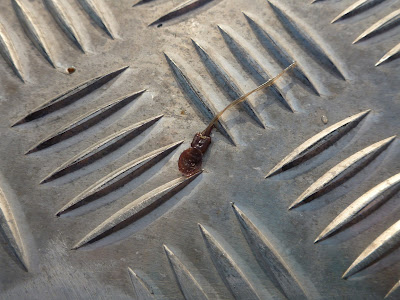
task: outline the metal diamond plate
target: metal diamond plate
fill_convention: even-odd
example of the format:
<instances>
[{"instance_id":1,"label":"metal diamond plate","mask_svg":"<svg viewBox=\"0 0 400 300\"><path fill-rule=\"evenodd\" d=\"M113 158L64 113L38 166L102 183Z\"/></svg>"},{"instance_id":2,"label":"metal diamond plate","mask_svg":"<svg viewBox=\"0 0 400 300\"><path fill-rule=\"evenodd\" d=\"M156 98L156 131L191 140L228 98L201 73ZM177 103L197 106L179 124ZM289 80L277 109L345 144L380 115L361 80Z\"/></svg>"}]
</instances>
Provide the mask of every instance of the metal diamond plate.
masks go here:
<instances>
[{"instance_id":1,"label":"metal diamond plate","mask_svg":"<svg viewBox=\"0 0 400 300\"><path fill-rule=\"evenodd\" d=\"M138 0L10 0L0 2L0 218L1 238L0 257L0 299L384 299L400 299L400 258L400 144L397 136L400 132L400 2L395 0L281 0ZM189 146L194 134L203 130L214 116L231 102L278 74L294 61L297 66L267 89L252 95L244 102L226 112L216 125L209 151L203 158L203 171L187 178L179 172L177 164L180 153Z\"/></svg>"}]
</instances>

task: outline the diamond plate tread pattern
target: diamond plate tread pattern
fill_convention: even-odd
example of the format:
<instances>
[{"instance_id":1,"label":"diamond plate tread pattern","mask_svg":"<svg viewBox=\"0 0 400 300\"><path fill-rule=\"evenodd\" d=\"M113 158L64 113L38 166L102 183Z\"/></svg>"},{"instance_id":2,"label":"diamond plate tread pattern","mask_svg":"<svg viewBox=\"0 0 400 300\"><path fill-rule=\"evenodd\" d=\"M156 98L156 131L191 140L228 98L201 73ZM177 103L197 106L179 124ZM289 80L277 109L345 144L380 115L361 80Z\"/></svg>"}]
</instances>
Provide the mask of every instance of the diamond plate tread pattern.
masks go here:
<instances>
[{"instance_id":1,"label":"diamond plate tread pattern","mask_svg":"<svg viewBox=\"0 0 400 300\"><path fill-rule=\"evenodd\" d=\"M23 233L24 259L18 259L5 249L0 261L1 298L16 299L53 297L59 299L189 299L197 294L202 299L279 299L283 298L334 299L349 297L353 299L395 299L398 292L398 234L395 227L398 221L398 186L395 175L399 173L398 126L398 50L394 42L398 27L395 15L384 30L374 32L373 24L399 9L389 1L357 1L369 9L354 10L333 25L328 21L355 2L305 1L201 1L169 1L134 1L70 1L46 0L46 6L14 0L0 5L4 19L2 56L0 77L4 85L0 92L0 129L2 134L0 170L15 195L22 212L13 216ZM294 59L300 67L278 83L285 106L269 91L254 95L242 106L223 116L224 131L213 133L213 143L203 162L204 172L196 178L181 178L176 165L180 151L189 143L193 134L204 128L205 122L235 98L278 72ZM74 130L74 126L108 105L112 99L123 99L130 92L146 89L145 93L117 113L93 119L93 127ZM45 43L58 72L43 63L43 54L25 43L22 23L42 32L40 40L28 30L28 35ZM76 136L25 156L25 150L58 132L57 128L72 128ZM286 208L316 182L322 182L322 188L311 192L319 198L290 211ZM8 71L18 59L25 83ZM372 37L351 45L355 38L367 28L372 28ZM175 145L170 152L160 151L155 162L148 156L166 145ZM16 18L15 7L26 11L35 18ZM367 156L363 151L378 141L382 141ZM53 28L60 41L53 44L50 32ZM233 38L244 51L232 51ZM250 71L244 62L246 55L254 68ZM69 65L77 69L73 74L65 75ZM337 178L329 172L343 166ZM347 270L352 274L346 281L340 278ZM378 69L370 61L381 58ZM385 9L375 17L370 16L380 8ZM211 115L203 114L209 107L214 108ZM165 15L153 25L148 27L157 17ZM7 58L12 51L12 64ZM357 153L356 162L349 162Z\"/></svg>"},{"instance_id":2,"label":"diamond plate tread pattern","mask_svg":"<svg viewBox=\"0 0 400 300\"><path fill-rule=\"evenodd\" d=\"M210 232L199 223L199 227L210 255L210 257L214 265L225 284L235 299L261 299L257 293L247 277L239 267L235 261L230 255L220 244Z\"/></svg>"},{"instance_id":3,"label":"diamond plate tread pattern","mask_svg":"<svg viewBox=\"0 0 400 300\"><path fill-rule=\"evenodd\" d=\"M6 240L6 247L10 249L11 255L15 257L18 263L24 271L29 271L29 259L26 247L22 238L17 220L8 200L3 190L0 187L0 225L1 233Z\"/></svg>"},{"instance_id":4,"label":"diamond plate tread pattern","mask_svg":"<svg viewBox=\"0 0 400 300\"><path fill-rule=\"evenodd\" d=\"M78 0L78 1L87 13L101 29L103 29L106 34L112 39L114 39L114 33L113 33L111 25L107 18L105 13L108 9L108 7L106 7L102 1L84 0Z\"/></svg>"},{"instance_id":5,"label":"diamond plate tread pattern","mask_svg":"<svg viewBox=\"0 0 400 300\"><path fill-rule=\"evenodd\" d=\"M24 0L12 0L11 3L13 7L20 24L24 29L26 35L41 54L53 68L67 74L74 72L70 67L66 67L64 62L59 61L61 54L59 50L60 45L54 45L54 40L48 38L48 28L45 26L51 27L52 25L43 21L37 22L37 15L42 14L46 8L49 13L67 37L83 54L92 52L92 46L87 39L88 34L82 32L81 20L77 20L77 13L74 11L71 15L71 10L76 10L76 7L71 6L71 3L62 3L58 0L44 0L44 7L36 4L28 3ZM22 66L13 42L4 28L5 27L2 23L0 30L1 41L1 52L3 56L18 77L24 82L28 79ZM111 24L108 20L109 16L103 11L108 11L107 7L98 1L94 2L92 1L80 0L81 5L95 22L101 28L113 39L115 34L112 33ZM17 52L22 55L20 51Z\"/></svg>"},{"instance_id":6,"label":"diamond plate tread pattern","mask_svg":"<svg viewBox=\"0 0 400 300\"><path fill-rule=\"evenodd\" d=\"M352 5L347 8L331 21L331 23L334 23L340 20L341 20L354 16L363 12L385 1L386 0L361 0L354 2Z\"/></svg>"},{"instance_id":7,"label":"diamond plate tread pattern","mask_svg":"<svg viewBox=\"0 0 400 300\"><path fill-rule=\"evenodd\" d=\"M6 62L7 62L14 71L17 76L24 82L24 76L22 68L17 52L13 43L6 30L3 25L3 24L0 23L0 48L1 54Z\"/></svg>"},{"instance_id":8,"label":"diamond plate tread pattern","mask_svg":"<svg viewBox=\"0 0 400 300\"><path fill-rule=\"evenodd\" d=\"M109 136L86 149L81 153L66 162L41 181L41 183L46 183L76 171L96 161L105 157L118 149L124 145L161 119L164 115L160 115L155 117L136 123L131 126L127 127L116 133Z\"/></svg>"},{"instance_id":9,"label":"diamond plate tread pattern","mask_svg":"<svg viewBox=\"0 0 400 300\"><path fill-rule=\"evenodd\" d=\"M307 299L306 294L298 280L285 261L280 255L279 253L269 241L251 221L238 207L233 204L232 206L240 224L243 229L243 233L246 237L246 239L255 257L260 265L277 287L288 299Z\"/></svg>"},{"instance_id":10,"label":"diamond plate tread pattern","mask_svg":"<svg viewBox=\"0 0 400 300\"><path fill-rule=\"evenodd\" d=\"M198 283L193 276L182 263L168 247L164 244L164 249L172 268L181 291L185 299L194 299L205 300L209 299Z\"/></svg>"},{"instance_id":11,"label":"diamond plate tread pattern","mask_svg":"<svg viewBox=\"0 0 400 300\"><path fill-rule=\"evenodd\" d=\"M216 116L217 110L214 106L201 92L176 63L166 53L165 56L173 72L182 88L188 96L189 98L206 119L208 123ZM227 139L233 146L235 143L231 135L227 129L227 125L221 120L218 121L215 126Z\"/></svg>"},{"instance_id":12,"label":"diamond plate tread pattern","mask_svg":"<svg viewBox=\"0 0 400 300\"><path fill-rule=\"evenodd\" d=\"M45 59L49 62L51 66L55 68L55 64L52 52L44 37L44 35L42 31L36 23L33 16L35 14L30 12L20 0L13 0L12 2L16 13L27 35L32 42Z\"/></svg>"},{"instance_id":13,"label":"diamond plate tread pattern","mask_svg":"<svg viewBox=\"0 0 400 300\"><path fill-rule=\"evenodd\" d=\"M58 216L66 212L84 205L101 198L117 190L139 176L144 172L152 167L180 146L183 141L179 141L155 150L123 166L100 180L88 188L70 201L59 210L56 214Z\"/></svg>"},{"instance_id":14,"label":"diamond plate tread pattern","mask_svg":"<svg viewBox=\"0 0 400 300\"><path fill-rule=\"evenodd\" d=\"M82 116L79 116L78 118L49 136L30 149L26 154L33 153L45 149L72 137L84 131L97 124L118 111L122 109L136 99L146 91L142 90L129 95L124 96L118 99L104 105Z\"/></svg>"},{"instance_id":15,"label":"diamond plate tread pattern","mask_svg":"<svg viewBox=\"0 0 400 300\"><path fill-rule=\"evenodd\" d=\"M329 237L339 232L349 226L352 225L361 219L363 219L374 211L395 195L399 190L400 174L396 174L373 188L353 202L330 223L317 238L314 243L316 243Z\"/></svg>"},{"instance_id":16,"label":"diamond plate tread pattern","mask_svg":"<svg viewBox=\"0 0 400 300\"><path fill-rule=\"evenodd\" d=\"M130 204L123 208L99 225L74 245L72 249L77 249L87 244L95 242L115 232L124 228L150 213L182 189L201 174L201 172L186 178L180 177L161 186L149 192Z\"/></svg>"},{"instance_id":17,"label":"diamond plate tread pattern","mask_svg":"<svg viewBox=\"0 0 400 300\"><path fill-rule=\"evenodd\" d=\"M237 59L249 72L260 84L274 77L260 64L256 57L261 57L244 38L235 34L232 29L224 25L218 25L219 28L226 42ZM282 87L280 81L272 85L270 89L274 94L278 100L282 102L284 106L292 112L296 111L291 104L294 100L290 92L287 92L285 96L283 96L284 92L282 91ZM290 95L292 99L287 99Z\"/></svg>"},{"instance_id":18,"label":"diamond plate tread pattern","mask_svg":"<svg viewBox=\"0 0 400 300\"><path fill-rule=\"evenodd\" d=\"M187 13L200 7L208 3L208 2L212 2L214 0L188 0L174 8L170 11L156 20L150 24L148 25L151 26L157 24L159 24L163 22L168 21L175 18Z\"/></svg>"},{"instance_id":19,"label":"diamond plate tread pattern","mask_svg":"<svg viewBox=\"0 0 400 300\"><path fill-rule=\"evenodd\" d=\"M347 181L358 173L375 159L379 155L395 140L396 136L393 136L378 142L363 149L341 162L328 171L316 181L305 191L290 205L289 210L298 207L315 199L321 196Z\"/></svg>"},{"instance_id":20,"label":"diamond plate tread pattern","mask_svg":"<svg viewBox=\"0 0 400 300\"><path fill-rule=\"evenodd\" d=\"M293 59L293 55L287 54L291 51L288 47L284 47L283 44L279 43L279 36L277 32L273 32L271 28L267 29L265 26L259 25L262 23L258 20L256 21L257 17L247 13L244 14L253 30L262 44L268 51L280 64L283 67L290 65L291 62L296 61ZM310 80L306 74L305 74L300 62L296 58L297 66L293 71L296 77L318 95L320 95L314 83L315 79Z\"/></svg>"},{"instance_id":21,"label":"diamond plate tread pattern","mask_svg":"<svg viewBox=\"0 0 400 300\"><path fill-rule=\"evenodd\" d=\"M398 221L389 228L384 232L365 249L360 255L346 271L343 275L343 278L346 279L376 262L381 259L389 253L393 251L393 249L399 246L400 228L400 221Z\"/></svg>"},{"instance_id":22,"label":"diamond plate tread pattern","mask_svg":"<svg viewBox=\"0 0 400 300\"><path fill-rule=\"evenodd\" d=\"M324 49L326 44L325 42L320 41L316 41L321 39L318 37L311 37L316 35L312 32L311 34L309 29L302 28L296 21L283 11L283 9L276 5L275 2L269 1L268 2L271 6L279 19L285 27L298 42L302 46L306 48L307 52L314 56L316 60L328 69L334 74L341 79L345 80L343 73L334 61L337 60L329 49Z\"/></svg>"},{"instance_id":23,"label":"diamond plate tread pattern","mask_svg":"<svg viewBox=\"0 0 400 300\"><path fill-rule=\"evenodd\" d=\"M240 89L237 83L229 74L216 60L212 58L208 52L200 45L196 41L192 40L195 47L201 57L204 64L207 68L210 73L220 86L224 87L227 93L231 97L232 101L238 98L245 93ZM246 111L248 115L252 117L262 128L265 128L261 118L255 110L252 104L247 101L241 103L242 108Z\"/></svg>"},{"instance_id":24,"label":"diamond plate tread pattern","mask_svg":"<svg viewBox=\"0 0 400 300\"><path fill-rule=\"evenodd\" d=\"M383 16L369 27L362 32L352 43L355 44L369 39L379 35L383 35L389 31L393 31L393 28L397 27L399 23L399 8L398 10L395 5L394 8L390 13L385 16ZM336 17L332 21L331 23L335 23L361 14L362 16L364 12L369 11L371 15L374 12L378 12L378 8L384 11L384 7L378 4L384 3L388 6L391 4L390 1L382 0L358 0L351 5ZM396 46L388 51L382 58L378 60L375 66L378 66L385 62L388 62L397 58L398 58L398 46ZM364 18L360 18L361 22L369 16L365 14Z\"/></svg>"},{"instance_id":25,"label":"diamond plate tread pattern","mask_svg":"<svg viewBox=\"0 0 400 300\"><path fill-rule=\"evenodd\" d=\"M396 59L400 57L400 43L386 53L375 65L378 66L386 62L390 62L392 60Z\"/></svg>"},{"instance_id":26,"label":"diamond plate tread pattern","mask_svg":"<svg viewBox=\"0 0 400 300\"><path fill-rule=\"evenodd\" d=\"M400 24L400 9L391 13L377 22L367 29L358 37L357 37L353 43L354 44L364 40L369 39L377 35L387 31L391 29Z\"/></svg>"},{"instance_id":27,"label":"diamond plate tread pattern","mask_svg":"<svg viewBox=\"0 0 400 300\"><path fill-rule=\"evenodd\" d=\"M68 14L66 10L59 1L55 0L46 0L45 3L49 11L71 41L84 53L85 53L81 36L77 29L75 28L74 23Z\"/></svg>"},{"instance_id":28,"label":"diamond plate tread pattern","mask_svg":"<svg viewBox=\"0 0 400 300\"><path fill-rule=\"evenodd\" d=\"M130 268L128 268L129 275L131 279L135 292L136 296L136 299L141 300L153 300L154 298L152 294L154 294L153 293L146 283Z\"/></svg>"},{"instance_id":29,"label":"diamond plate tread pattern","mask_svg":"<svg viewBox=\"0 0 400 300\"><path fill-rule=\"evenodd\" d=\"M288 155L271 170L265 177L266 178L273 176L288 170L306 161L319 154L336 142L352 129L357 126L370 111L368 110L347 118L335 124L315 135L299 146Z\"/></svg>"},{"instance_id":30,"label":"diamond plate tread pattern","mask_svg":"<svg viewBox=\"0 0 400 300\"><path fill-rule=\"evenodd\" d=\"M41 118L49 114L65 107L77 101L98 89L111 80L117 76L126 69L129 67L125 67L120 69L104 75L91 79L80 84L57 96L56 97L35 109L26 116L11 126L19 125L28 122Z\"/></svg>"},{"instance_id":31,"label":"diamond plate tread pattern","mask_svg":"<svg viewBox=\"0 0 400 300\"><path fill-rule=\"evenodd\" d=\"M396 283L393 287L388 293L387 295L386 293L385 300L386 298L395 299L396 295L395 295L398 290L398 289L400 285L400 281Z\"/></svg>"}]
</instances>

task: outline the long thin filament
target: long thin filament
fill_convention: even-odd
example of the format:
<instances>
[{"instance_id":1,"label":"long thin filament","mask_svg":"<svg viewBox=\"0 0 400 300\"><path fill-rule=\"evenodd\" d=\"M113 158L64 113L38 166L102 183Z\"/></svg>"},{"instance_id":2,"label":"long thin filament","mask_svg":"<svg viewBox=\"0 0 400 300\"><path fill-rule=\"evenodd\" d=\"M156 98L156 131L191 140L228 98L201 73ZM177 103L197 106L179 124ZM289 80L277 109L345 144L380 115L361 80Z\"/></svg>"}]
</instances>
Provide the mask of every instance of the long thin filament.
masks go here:
<instances>
[{"instance_id":1,"label":"long thin filament","mask_svg":"<svg viewBox=\"0 0 400 300\"><path fill-rule=\"evenodd\" d=\"M280 73L273 78L267 81L259 86L253 90L245 94L239 98L232 102L216 115L211 121L207 127L202 133L204 135L208 135L212 128L222 115L223 113L232 107L246 100L246 98L252 94L265 88L268 87L272 86L277 80L287 72L294 68L296 66L296 62L294 62L290 65Z\"/></svg>"}]
</instances>

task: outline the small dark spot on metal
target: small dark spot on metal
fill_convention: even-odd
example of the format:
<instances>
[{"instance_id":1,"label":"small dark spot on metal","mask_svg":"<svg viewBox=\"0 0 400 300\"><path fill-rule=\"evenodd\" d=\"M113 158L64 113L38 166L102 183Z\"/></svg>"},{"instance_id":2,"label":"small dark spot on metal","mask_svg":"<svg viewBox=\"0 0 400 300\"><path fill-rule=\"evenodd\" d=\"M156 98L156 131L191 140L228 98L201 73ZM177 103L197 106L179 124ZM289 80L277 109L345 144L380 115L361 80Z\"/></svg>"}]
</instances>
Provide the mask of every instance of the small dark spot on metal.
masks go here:
<instances>
[{"instance_id":1,"label":"small dark spot on metal","mask_svg":"<svg viewBox=\"0 0 400 300\"><path fill-rule=\"evenodd\" d=\"M159 28L163 26L163 24L161 23L157 25L157 28Z\"/></svg>"},{"instance_id":2,"label":"small dark spot on metal","mask_svg":"<svg viewBox=\"0 0 400 300\"><path fill-rule=\"evenodd\" d=\"M76 68L74 67L71 67L67 68L68 75L69 74L71 74L75 72L76 70Z\"/></svg>"},{"instance_id":3,"label":"small dark spot on metal","mask_svg":"<svg viewBox=\"0 0 400 300\"><path fill-rule=\"evenodd\" d=\"M181 110L181 115L185 115L185 111L183 110Z\"/></svg>"}]
</instances>

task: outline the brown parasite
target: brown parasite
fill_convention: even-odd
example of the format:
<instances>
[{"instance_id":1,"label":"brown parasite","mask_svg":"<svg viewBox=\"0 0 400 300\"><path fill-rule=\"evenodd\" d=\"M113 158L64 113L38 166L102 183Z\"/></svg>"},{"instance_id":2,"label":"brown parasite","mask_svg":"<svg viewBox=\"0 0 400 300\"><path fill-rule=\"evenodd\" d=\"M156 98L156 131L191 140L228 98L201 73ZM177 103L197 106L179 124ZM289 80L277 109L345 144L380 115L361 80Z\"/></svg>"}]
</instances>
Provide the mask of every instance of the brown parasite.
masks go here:
<instances>
[{"instance_id":1,"label":"brown parasite","mask_svg":"<svg viewBox=\"0 0 400 300\"><path fill-rule=\"evenodd\" d=\"M201 132L195 134L190 147L182 152L179 158L178 165L179 170L183 175L188 176L194 175L200 171L202 166L202 162L203 156L206 152L211 143L211 133L214 126L218 121L225 111L238 104L246 100L247 97L254 93L263 89L271 86L282 76L286 73L291 70L296 66L296 62L294 62L273 78L267 81L259 86L253 90L245 94L239 98L232 102L217 114L211 121L205 130Z\"/></svg>"}]
</instances>

